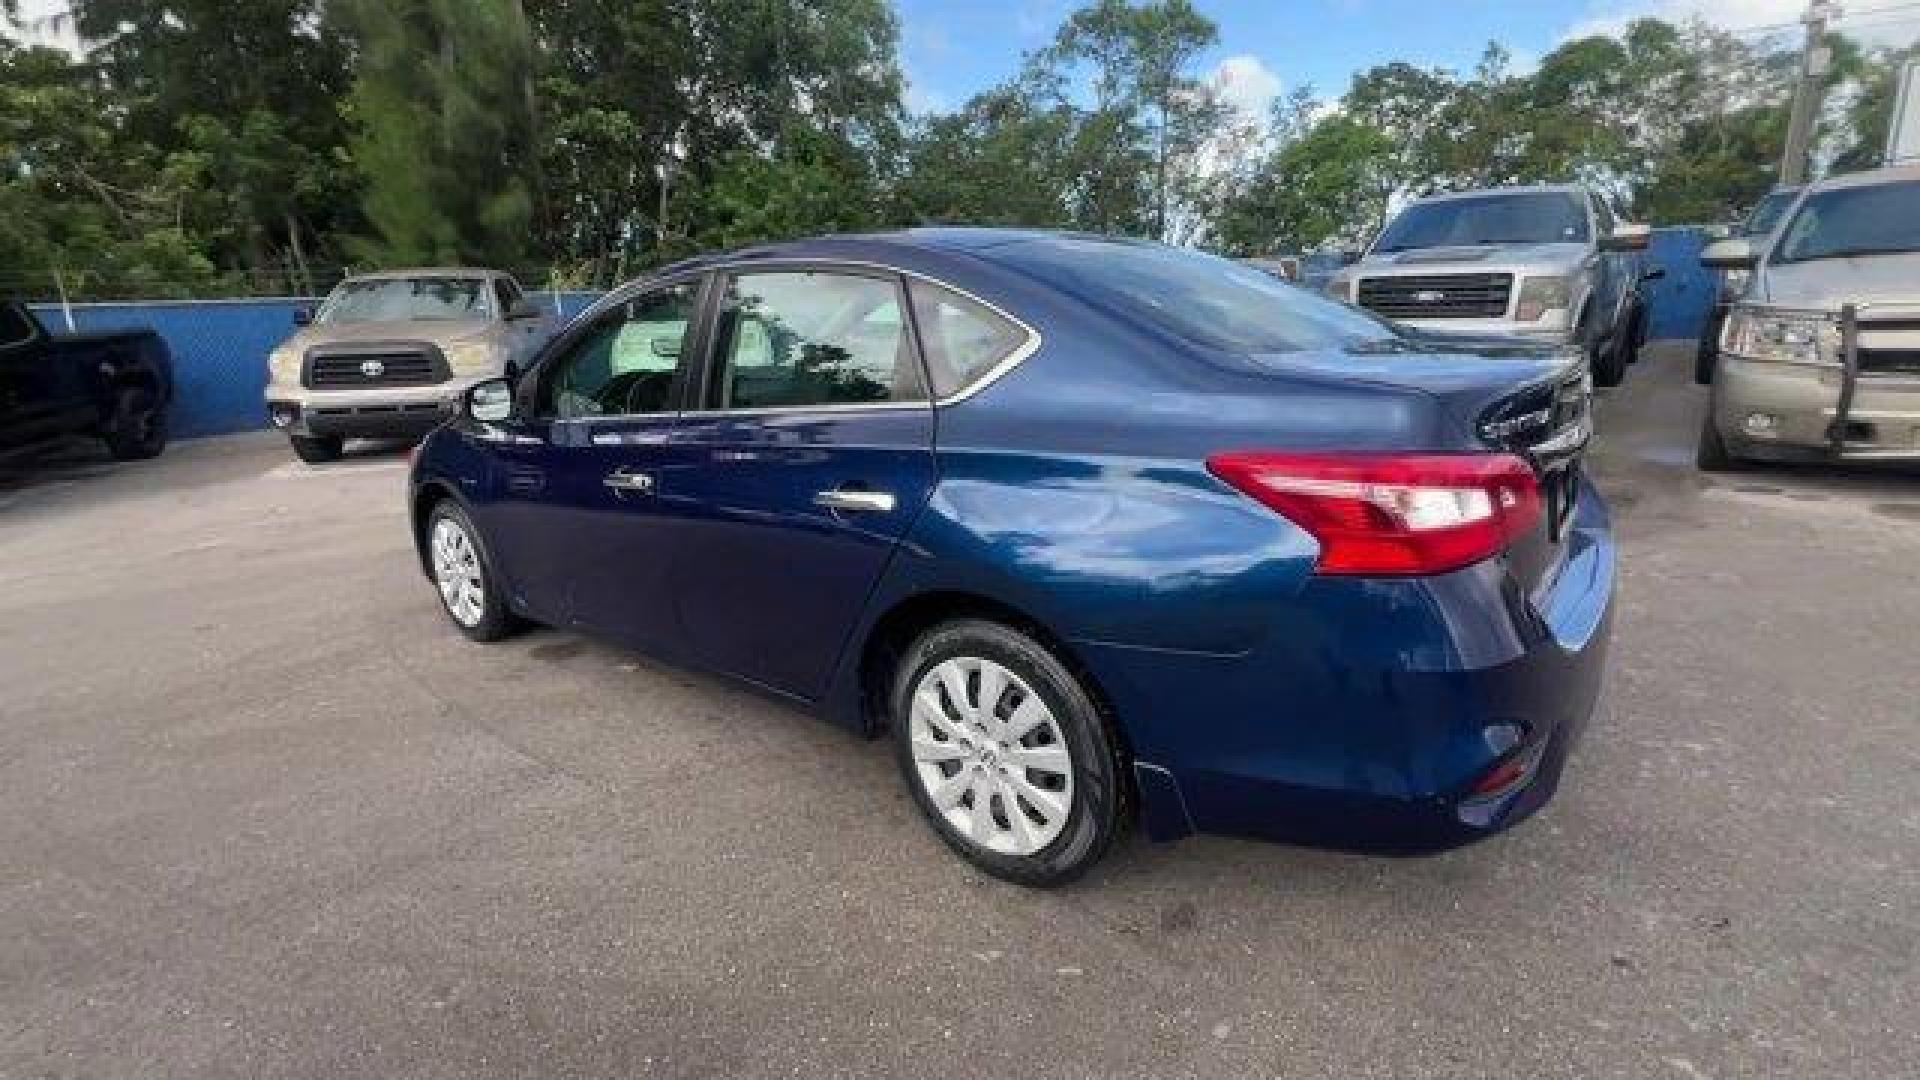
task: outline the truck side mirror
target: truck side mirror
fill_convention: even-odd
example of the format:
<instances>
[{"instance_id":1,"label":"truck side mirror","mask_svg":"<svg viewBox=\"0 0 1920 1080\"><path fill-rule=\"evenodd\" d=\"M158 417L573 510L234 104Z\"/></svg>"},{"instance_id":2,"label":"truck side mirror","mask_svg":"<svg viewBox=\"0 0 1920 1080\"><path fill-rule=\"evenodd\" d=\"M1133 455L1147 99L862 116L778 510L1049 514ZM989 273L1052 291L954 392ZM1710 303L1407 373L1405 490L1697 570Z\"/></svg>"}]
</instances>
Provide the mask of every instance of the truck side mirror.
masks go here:
<instances>
[{"instance_id":1,"label":"truck side mirror","mask_svg":"<svg viewBox=\"0 0 1920 1080\"><path fill-rule=\"evenodd\" d=\"M1752 267L1756 260L1756 253L1751 242L1744 239L1726 239L1709 245L1701 252L1700 261L1704 266L1723 269L1742 269Z\"/></svg>"},{"instance_id":2,"label":"truck side mirror","mask_svg":"<svg viewBox=\"0 0 1920 1080\"><path fill-rule=\"evenodd\" d=\"M295 308L292 314L292 322L295 327L305 327L313 323L315 312L311 306L302 305Z\"/></svg>"},{"instance_id":3,"label":"truck side mirror","mask_svg":"<svg viewBox=\"0 0 1920 1080\"><path fill-rule=\"evenodd\" d=\"M1643 251L1649 247L1652 229L1647 224L1622 222L1616 225L1608 236L1602 239L1602 250L1619 252L1632 251Z\"/></svg>"},{"instance_id":4,"label":"truck side mirror","mask_svg":"<svg viewBox=\"0 0 1920 1080\"><path fill-rule=\"evenodd\" d=\"M546 313L541 307L523 298L515 302L506 314L506 321L513 322L543 319Z\"/></svg>"}]
</instances>

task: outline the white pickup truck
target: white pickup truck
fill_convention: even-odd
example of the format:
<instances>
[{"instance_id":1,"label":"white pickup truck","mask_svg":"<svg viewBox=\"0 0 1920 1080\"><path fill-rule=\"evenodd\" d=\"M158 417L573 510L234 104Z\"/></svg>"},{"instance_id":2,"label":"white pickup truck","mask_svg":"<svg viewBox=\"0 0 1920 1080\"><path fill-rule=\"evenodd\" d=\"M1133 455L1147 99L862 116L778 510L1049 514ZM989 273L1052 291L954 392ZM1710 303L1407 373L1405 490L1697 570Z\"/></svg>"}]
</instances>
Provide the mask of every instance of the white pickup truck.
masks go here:
<instances>
[{"instance_id":1,"label":"white pickup truck","mask_svg":"<svg viewBox=\"0 0 1920 1080\"><path fill-rule=\"evenodd\" d=\"M1510 335L1583 349L1597 386L1618 385L1644 342L1647 313L1640 286L1662 272L1643 270L1639 253L1649 245L1650 231L1647 225L1621 222L1598 192L1576 185L1484 189L1431 196L1410 204L1397 215L1358 262L1339 271L1327 285L1328 294L1395 321L1429 331Z\"/></svg>"}]
</instances>

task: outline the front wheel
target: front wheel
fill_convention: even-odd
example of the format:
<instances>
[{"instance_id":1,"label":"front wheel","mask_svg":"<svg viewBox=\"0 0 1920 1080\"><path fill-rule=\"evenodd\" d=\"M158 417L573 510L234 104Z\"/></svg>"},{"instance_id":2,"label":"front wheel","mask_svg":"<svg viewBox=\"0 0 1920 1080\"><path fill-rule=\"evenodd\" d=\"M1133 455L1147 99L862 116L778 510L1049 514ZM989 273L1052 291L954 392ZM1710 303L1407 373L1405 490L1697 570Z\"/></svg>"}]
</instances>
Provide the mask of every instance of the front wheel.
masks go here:
<instances>
[{"instance_id":1,"label":"front wheel","mask_svg":"<svg viewBox=\"0 0 1920 1080\"><path fill-rule=\"evenodd\" d=\"M1711 407L1703 420L1696 451L1696 464L1700 471L1714 473L1735 471L1744 467L1746 461L1730 450L1714 419Z\"/></svg>"},{"instance_id":2,"label":"front wheel","mask_svg":"<svg viewBox=\"0 0 1920 1080\"><path fill-rule=\"evenodd\" d=\"M312 464L326 463L338 460L343 453L344 439L338 436L322 436L290 435L290 442L295 454L301 461Z\"/></svg>"},{"instance_id":3,"label":"front wheel","mask_svg":"<svg viewBox=\"0 0 1920 1080\"><path fill-rule=\"evenodd\" d=\"M912 796L945 844L989 874L1027 886L1053 886L1078 877L1102 857L1120 828L1124 798L1117 741L1085 687L1048 649L1029 636L1004 624L960 619L932 629L907 650L898 667L891 702L897 756Z\"/></svg>"},{"instance_id":4,"label":"front wheel","mask_svg":"<svg viewBox=\"0 0 1920 1080\"><path fill-rule=\"evenodd\" d=\"M428 552L433 576L444 610L463 634L476 641L489 642L507 637L520 625L504 602L497 578L470 518L458 504L448 499L437 504L430 513L427 525Z\"/></svg>"},{"instance_id":5,"label":"front wheel","mask_svg":"<svg viewBox=\"0 0 1920 1080\"><path fill-rule=\"evenodd\" d=\"M1597 322L1590 317L1585 324L1585 330L1582 335L1594 384L1600 387L1616 387L1624 381L1626 374L1626 364L1625 351L1611 338L1600 333Z\"/></svg>"}]
</instances>

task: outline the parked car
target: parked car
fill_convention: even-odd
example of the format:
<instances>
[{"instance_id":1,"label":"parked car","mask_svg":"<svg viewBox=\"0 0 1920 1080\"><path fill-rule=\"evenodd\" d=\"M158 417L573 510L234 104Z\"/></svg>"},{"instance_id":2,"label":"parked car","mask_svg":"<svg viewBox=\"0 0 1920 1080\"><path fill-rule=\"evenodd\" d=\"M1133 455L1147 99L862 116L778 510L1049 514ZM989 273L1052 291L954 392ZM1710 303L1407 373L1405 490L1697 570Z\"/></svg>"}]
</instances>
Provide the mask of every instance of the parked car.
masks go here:
<instances>
[{"instance_id":1,"label":"parked car","mask_svg":"<svg viewBox=\"0 0 1920 1080\"><path fill-rule=\"evenodd\" d=\"M1247 258L1240 260L1243 264L1266 273L1281 281L1298 282L1300 277L1300 259L1290 256L1279 256L1271 258Z\"/></svg>"},{"instance_id":2,"label":"parked car","mask_svg":"<svg viewBox=\"0 0 1920 1080\"><path fill-rule=\"evenodd\" d=\"M129 460L152 458L162 453L168 439L167 413L173 390L170 353L164 341L150 329L61 335L51 333L24 304L0 297L0 459L27 454L72 437L99 438L115 458Z\"/></svg>"},{"instance_id":3,"label":"parked car","mask_svg":"<svg viewBox=\"0 0 1920 1080\"><path fill-rule=\"evenodd\" d=\"M1736 267L1717 271L1715 275L1714 302L1699 339L1696 354L1695 381L1703 386L1710 383L1719 340L1729 308L1736 299L1744 294L1751 281L1750 268ZM1803 189L1800 185L1779 188L1765 196L1733 230L1715 239L1738 238L1757 240L1766 236L1780 223Z\"/></svg>"},{"instance_id":4,"label":"parked car","mask_svg":"<svg viewBox=\"0 0 1920 1080\"><path fill-rule=\"evenodd\" d=\"M314 312L295 313L296 333L271 353L265 399L271 422L289 435L296 456L311 463L338 459L347 438L416 438L448 418L467 385L519 369L551 336L552 326L544 310L527 300L519 284L508 274L474 267L398 271L352 277L342 282Z\"/></svg>"},{"instance_id":5,"label":"parked car","mask_svg":"<svg viewBox=\"0 0 1920 1080\"><path fill-rule=\"evenodd\" d=\"M1754 460L1845 459L1920 460L1920 166L1902 166L1842 176L1810 185L1789 210L1783 224L1761 238L1727 239L1707 247L1701 258L1709 267L1751 270L1751 283L1728 313L1696 459L1703 470L1727 470Z\"/></svg>"},{"instance_id":6,"label":"parked car","mask_svg":"<svg viewBox=\"0 0 1920 1080\"><path fill-rule=\"evenodd\" d=\"M1516 341L1439 344L1214 256L1142 242L1036 232L961 229L808 240L686 262L616 290L578 319L522 378L474 385L461 416L423 441L411 474L412 522L421 565L462 634L493 641L524 619L594 632L679 662L735 676L861 732L891 731L908 790L943 841L990 873L1033 885L1063 881L1093 864L1134 811L1152 839L1211 831L1405 853L1462 844L1517 822L1546 802L1596 697L1608 635L1615 556L1605 506L1580 473L1592 395L1580 358Z\"/></svg>"},{"instance_id":7,"label":"parked car","mask_svg":"<svg viewBox=\"0 0 1920 1080\"><path fill-rule=\"evenodd\" d=\"M1588 358L1597 385L1618 385L1644 342L1646 323L1641 283L1660 274L1643 270L1638 253L1649 245L1649 227L1619 221L1600 194L1580 186L1540 186L1466 191L1420 199L1400 211L1358 263L1337 273L1327 288L1330 295L1398 321L1433 330L1513 334L1548 343L1578 346Z\"/></svg>"}]
</instances>

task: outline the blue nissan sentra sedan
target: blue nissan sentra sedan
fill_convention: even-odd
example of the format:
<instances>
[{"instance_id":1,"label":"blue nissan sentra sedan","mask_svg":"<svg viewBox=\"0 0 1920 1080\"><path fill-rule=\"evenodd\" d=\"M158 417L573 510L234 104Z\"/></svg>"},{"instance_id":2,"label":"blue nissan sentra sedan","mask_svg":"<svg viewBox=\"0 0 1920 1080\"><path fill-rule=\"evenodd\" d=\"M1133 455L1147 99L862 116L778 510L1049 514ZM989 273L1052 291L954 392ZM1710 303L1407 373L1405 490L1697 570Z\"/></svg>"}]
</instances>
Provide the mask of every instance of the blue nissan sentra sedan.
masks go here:
<instances>
[{"instance_id":1,"label":"blue nissan sentra sedan","mask_svg":"<svg viewBox=\"0 0 1920 1080\"><path fill-rule=\"evenodd\" d=\"M517 382L484 382L416 454L411 510L420 559L458 630L479 641L500 638L525 620L588 631L668 659L743 679L861 733L891 733L908 790L943 841L989 873L1033 886L1062 882L1085 870L1132 821L1154 840L1211 831L1398 854L1441 849L1508 827L1546 803L1598 694L1608 641L1615 552L1605 507L1580 470L1591 428L1589 383L1578 357L1496 339L1421 337L1220 258L1143 242L1043 232L943 229L798 241L685 262L614 291L579 318Z\"/></svg>"}]
</instances>

